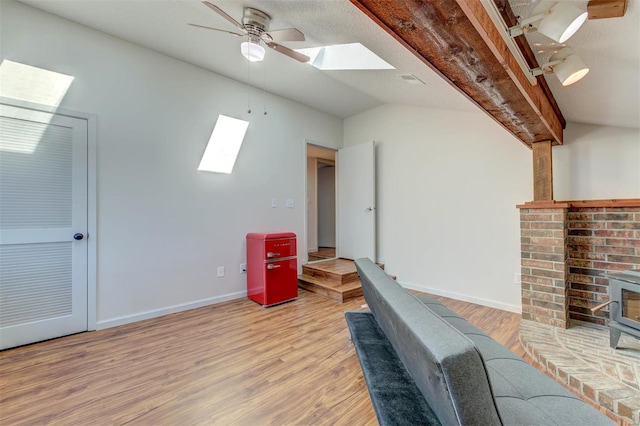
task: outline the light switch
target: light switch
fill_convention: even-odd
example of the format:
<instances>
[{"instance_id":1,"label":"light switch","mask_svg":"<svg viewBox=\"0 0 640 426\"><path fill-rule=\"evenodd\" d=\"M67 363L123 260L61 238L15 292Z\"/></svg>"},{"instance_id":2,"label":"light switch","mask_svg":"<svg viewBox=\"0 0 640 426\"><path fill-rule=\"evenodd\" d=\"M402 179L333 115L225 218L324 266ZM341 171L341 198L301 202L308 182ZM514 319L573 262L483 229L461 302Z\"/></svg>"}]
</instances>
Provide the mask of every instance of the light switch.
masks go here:
<instances>
[{"instance_id":1,"label":"light switch","mask_svg":"<svg viewBox=\"0 0 640 426\"><path fill-rule=\"evenodd\" d=\"M286 201L286 207L289 208L294 208L294 199L290 198L287 198Z\"/></svg>"},{"instance_id":2,"label":"light switch","mask_svg":"<svg viewBox=\"0 0 640 426\"><path fill-rule=\"evenodd\" d=\"M278 202L276 198L272 198L271 203L271 207L273 208L277 208L278 204Z\"/></svg>"}]
</instances>

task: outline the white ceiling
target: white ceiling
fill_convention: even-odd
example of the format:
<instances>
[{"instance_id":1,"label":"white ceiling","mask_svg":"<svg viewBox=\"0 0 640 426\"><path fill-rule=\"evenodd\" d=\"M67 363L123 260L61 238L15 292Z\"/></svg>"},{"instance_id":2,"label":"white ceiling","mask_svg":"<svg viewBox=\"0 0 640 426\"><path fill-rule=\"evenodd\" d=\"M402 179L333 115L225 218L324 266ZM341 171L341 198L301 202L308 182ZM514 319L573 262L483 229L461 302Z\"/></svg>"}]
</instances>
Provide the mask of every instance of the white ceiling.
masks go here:
<instances>
[{"instance_id":1,"label":"white ceiling","mask_svg":"<svg viewBox=\"0 0 640 426\"><path fill-rule=\"evenodd\" d=\"M321 71L269 50L264 62L252 64L249 83L255 87L299 102L340 117L347 117L386 103L404 104L462 111L476 111L477 107L459 93L367 17L347 0L211 0L237 20L241 20L243 6L251 6L272 15L271 29L296 27L306 35L306 41L281 43L293 49L345 43L360 42L397 68L395 70L373 71ZM242 82L248 82L248 62L241 56L239 46L242 40L226 34L187 26L189 22L232 30L233 26L197 0L19 0L24 3ZM562 88L551 74L547 80L567 121L627 127L640 128L640 8L637 0L629 0L628 10L623 18L588 21L568 42L590 67L592 71L583 80L570 87ZM538 35L528 35L534 50L540 50L539 61L544 63L557 47ZM526 16L532 0L511 0L515 11ZM411 85L401 80L398 75L412 73L427 84L423 86ZM575 0L576 4L586 8L586 0Z\"/></svg>"}]
</instances>

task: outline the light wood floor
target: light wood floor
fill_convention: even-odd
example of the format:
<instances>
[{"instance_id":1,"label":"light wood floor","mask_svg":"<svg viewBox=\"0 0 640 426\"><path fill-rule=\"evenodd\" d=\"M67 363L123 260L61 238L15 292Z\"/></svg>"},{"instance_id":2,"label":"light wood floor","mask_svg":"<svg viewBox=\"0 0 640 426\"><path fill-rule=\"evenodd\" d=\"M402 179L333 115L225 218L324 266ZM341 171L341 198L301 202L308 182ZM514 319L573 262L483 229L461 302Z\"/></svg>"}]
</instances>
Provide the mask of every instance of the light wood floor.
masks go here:
<instances>
[{"instance_id":1,"label":"light wood floor","mask_svg":"<svg viewBox=\"0 0 640 426\"><path fill-rule=\"evenodd\" d=\"M361 296L342 304L300 289L300 298L293 302L265 309L246 298L101 331L85 333L0 352L0 425L34 424L85 425L118 424L173 425L189 424L248 425L292 424L301 425L372 425L377 424L354 349L349 341L343 314L344 310L358 310L364 302ZM520 355L525 354L517 340L519 315L457 301L439 298L450 307Z\"/></svg>"}]
</instances>

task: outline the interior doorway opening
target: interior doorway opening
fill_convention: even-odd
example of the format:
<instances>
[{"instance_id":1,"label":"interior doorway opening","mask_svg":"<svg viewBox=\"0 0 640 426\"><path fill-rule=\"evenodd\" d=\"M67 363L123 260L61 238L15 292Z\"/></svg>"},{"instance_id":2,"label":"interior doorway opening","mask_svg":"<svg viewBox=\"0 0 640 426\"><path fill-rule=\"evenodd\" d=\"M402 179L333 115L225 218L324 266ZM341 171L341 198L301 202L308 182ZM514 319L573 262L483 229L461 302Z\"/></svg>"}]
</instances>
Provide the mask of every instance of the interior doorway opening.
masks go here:
<instances>
[{"instance_id":1,"label":"interior doorway opening","mask_svg":"<svg viewBox=\"0 0 640 426\"><path fill-rule=\"evenodd\" d=\"M336 150L307 143L307 250L309 263L328 260L336 258L336 241L337 237L336 218Z\"/></svg>"}]
</instances>

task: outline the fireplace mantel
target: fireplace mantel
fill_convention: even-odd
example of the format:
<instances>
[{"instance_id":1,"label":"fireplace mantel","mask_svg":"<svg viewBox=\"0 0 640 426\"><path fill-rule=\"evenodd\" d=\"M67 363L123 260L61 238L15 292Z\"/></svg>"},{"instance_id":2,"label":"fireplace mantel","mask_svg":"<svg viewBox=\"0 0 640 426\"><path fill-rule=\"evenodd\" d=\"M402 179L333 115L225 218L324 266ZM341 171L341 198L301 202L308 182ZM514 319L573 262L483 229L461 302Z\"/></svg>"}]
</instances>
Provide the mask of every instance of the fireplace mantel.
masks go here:
<instances>
[{"instance_id":1,"label":"fireplace mantel","mask_svg":"<svg viewBox=\"0 0 640 426\"><path fill-rule=\"evenodd\" d=\"M520 209L538 209L561 208L579 208L602 207L640 207L640 198L632 198L628 199L615 199L593 200L579 200L557 201L553 200L549 201L531 201L515 206Z\"/></svg>"}]
</instances>

